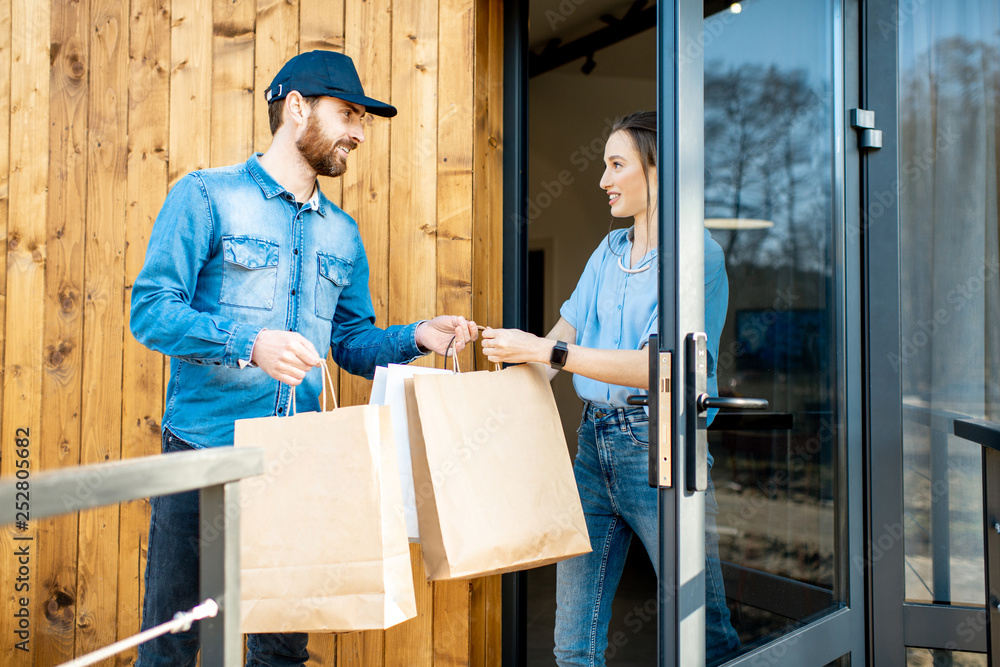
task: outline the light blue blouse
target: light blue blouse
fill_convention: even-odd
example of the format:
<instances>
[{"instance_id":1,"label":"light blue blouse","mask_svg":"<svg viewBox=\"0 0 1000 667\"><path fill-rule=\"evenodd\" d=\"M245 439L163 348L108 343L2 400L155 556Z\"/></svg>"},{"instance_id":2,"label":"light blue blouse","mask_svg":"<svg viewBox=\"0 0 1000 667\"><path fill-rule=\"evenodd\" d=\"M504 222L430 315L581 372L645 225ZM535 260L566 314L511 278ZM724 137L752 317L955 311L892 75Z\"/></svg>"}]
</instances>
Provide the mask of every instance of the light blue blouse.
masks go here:
<instances>
[{"instance_id":1,"label":"light blue blouse","mask_svg":"<svg viewBox=\"0 0 1000 667\"><path fill-rule=\"evenodd\" d=\"M647 345L649 336L658 331L658 273L655 247L635 266L652 263L650 270L632 274L622 271L618 264L620 256L627 263L632 244L628 237L629 229L613 230L591 256L573 294L560 309L561 316L576 329L576 345L600 349L641 350ZM722 248L705 229L705 326L708 337L709 367L708 389L709 395L717 395L716 360L718 356L719 342L727 311L729 290ZM603 406L625 407L627 395L646 394L645 390L601 382L576 374L573 385L581 399Z\"/></svg>"}]
</instances>

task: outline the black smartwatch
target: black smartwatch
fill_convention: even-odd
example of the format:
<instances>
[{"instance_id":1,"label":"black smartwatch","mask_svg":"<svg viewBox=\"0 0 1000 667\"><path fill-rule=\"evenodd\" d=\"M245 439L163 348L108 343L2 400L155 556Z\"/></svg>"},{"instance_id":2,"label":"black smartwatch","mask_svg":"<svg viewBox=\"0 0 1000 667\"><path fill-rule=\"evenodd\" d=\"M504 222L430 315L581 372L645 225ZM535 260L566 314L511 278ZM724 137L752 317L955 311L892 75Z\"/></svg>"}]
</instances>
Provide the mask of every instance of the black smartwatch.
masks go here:
<instances>
[{"instance_id":1,"label":"black smartwatch","mask_svg":"<svg viewBox=\"0 0 1000 667\"><path fill-rule=\"evenodd\" d=\"M562 341L557 341L551 352L550 363L551 367L558 370L563 368L567 360L568 354L568 346L566 342Z\"/></svg>"}]
</instances>

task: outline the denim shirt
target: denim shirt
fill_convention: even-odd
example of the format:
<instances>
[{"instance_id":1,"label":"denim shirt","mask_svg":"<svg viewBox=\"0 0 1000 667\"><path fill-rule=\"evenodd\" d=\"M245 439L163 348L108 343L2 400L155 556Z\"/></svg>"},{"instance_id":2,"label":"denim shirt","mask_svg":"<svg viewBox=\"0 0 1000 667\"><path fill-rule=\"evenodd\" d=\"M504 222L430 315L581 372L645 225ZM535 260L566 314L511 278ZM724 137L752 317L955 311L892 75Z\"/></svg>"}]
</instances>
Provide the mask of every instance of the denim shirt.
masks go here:
<instances>
[{"instance_id":1,"label":"denim shirt","mask_svg":"<svg viewBox=\"0 0 1000 667\"><path fill-rule=\"evenodd\" d=\"M572 295L561 307L560 314L576 331L576 344L585 347L604 349L639 350L646 346L650 335L658 332L658 300L659 278L657 267L656 248L652 249L635 267L650 263L650 269L639 273L628 274L619 267L619 257L628 258L632 245L625 228L611 232L592 255ZM719 395L716 369L721 335L727 313L729 289L723 250L706 229L704 233L704 289L705 325L708 341L708 391L711 396ZM573 379L575 388L580 398L600 406L627 407L626 396L633 394L647 394L647 390L608 384L576 374ZM708 410L708 423L712 421L717 409Z\"/></svg>"},{"instance_id":2,"label":"denim shirt","mask_svg":"<svg viewBox=\"0 0 1000 667\"><path fill-rule=\"evenodd\" d=\"M254 154L243 164L189 173L170 191L153 227L144 265L132 288L130 328L137 341L172 358L163 427L197 447L233 445L234 420L287 413L290 389L249 363L255 339L262 329L297 331L311 341L321 356L328 347L337 365L351 373L371 378L377 365L408 362L421 355L414 338L417 324L377 329L368 283L369 266L356 222L322 195L302 205L269 175ZM298 411L318 410L323 373L314 368L295 391Z\"/></svg>"}]
</instances>

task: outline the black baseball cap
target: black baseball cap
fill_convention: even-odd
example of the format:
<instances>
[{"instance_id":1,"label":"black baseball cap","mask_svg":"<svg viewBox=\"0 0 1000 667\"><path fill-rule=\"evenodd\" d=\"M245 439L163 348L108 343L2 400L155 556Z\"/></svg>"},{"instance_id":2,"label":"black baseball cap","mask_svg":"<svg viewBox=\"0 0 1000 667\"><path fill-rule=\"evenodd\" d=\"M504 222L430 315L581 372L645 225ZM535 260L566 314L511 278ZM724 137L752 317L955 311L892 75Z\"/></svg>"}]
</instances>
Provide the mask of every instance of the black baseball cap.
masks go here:
<instances>
[{"instance_id":1,"label":"black baseball cap","mask_svg":"<svg viewBox=\"0 0 1000 667\"><path fill-rule=\"evenodd\" d=\"M383 117L394 117L397 113L396 108L388 104L366 96L352 59L346 55L331 51L315 50L297 55L289 60L279 71L265 92L265 99L269 102L283 99L292 91L298 91L303 97L322 96L334 97L353 103L365 106L366 112Z\"/></svg>"}]
</instances>

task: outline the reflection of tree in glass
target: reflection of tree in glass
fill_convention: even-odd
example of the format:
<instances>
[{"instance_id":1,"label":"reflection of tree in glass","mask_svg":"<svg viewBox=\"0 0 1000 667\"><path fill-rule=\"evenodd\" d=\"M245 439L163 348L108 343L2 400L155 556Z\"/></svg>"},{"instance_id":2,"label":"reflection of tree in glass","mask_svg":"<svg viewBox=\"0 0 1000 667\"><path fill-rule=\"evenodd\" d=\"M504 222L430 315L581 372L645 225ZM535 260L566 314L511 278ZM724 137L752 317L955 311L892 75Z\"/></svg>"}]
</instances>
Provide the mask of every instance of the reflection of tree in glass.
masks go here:
<instances>
[{"instance_id":1,"label":"reflection of tree in glass","mask_svg":"<svg viewBox=\"0 0 1000 667\"><path fill-rule=\"evenodd\" d=\"M1000 34L995 34L991 43L955 36L930 42L913 38L901 45L899 141L900 159L901 281L903 338L900 359L904 393L962 413L1000 419L1000 339L994 334L1000 322L999 296L996 292L998 253L997 206L1000 109ZM956 360L953 350L970 351Z\"/></svg>"},{"instance_id":2,"label":"reflection of tree in glass","mask_svg":"<svg viewBox=\"0 0 1000 667\"><path fill-rule=\"evenodd\" d=\"M828 90L811 86L805 70L785 70L753 64L726 69L719 60L707 64L705 74L705 174L706 218L756 218L774 221L774 227L758 231L714 232L723 244L728 265L747 264L817 271L826 270L830 203L830 151Z\"/></svg>"},{"instance_id":3,"label":"reflection of tree in glass","mask_svg":"<svg viewBox=\"0 0 1000 667\"><path fill-rule=\"evenodd\" d=\"M829 288L838 267L831 251L833 162L832 97L829 81L807 70L749 63L741 59L736 65L710 60L705 70L705 218L765 219L774 225L762 230L711 231L725 251L730 287L729 313L720 349L732 351L736 362L720 369L720 385L725 381L733 395L766 397L775 411L795 415L792 429L748 434L744 432L721 433L710 449L734 462L727 481L721 468L712 469L721 508L720 524L734 530L733 538L719 541L723 559L769 574L833 590L835 579L832 466L839 436L821 435L823 424L837 424L835 311L829 307ZM787 626L788 618L740 605L740 630L750 641ZM749 522L738 522L752 507L765 508ZM798 456L801 464L790 474L789 456ZM777 302L776 295L789 295L788 302Z\"/></svg>"}]
</instances>

